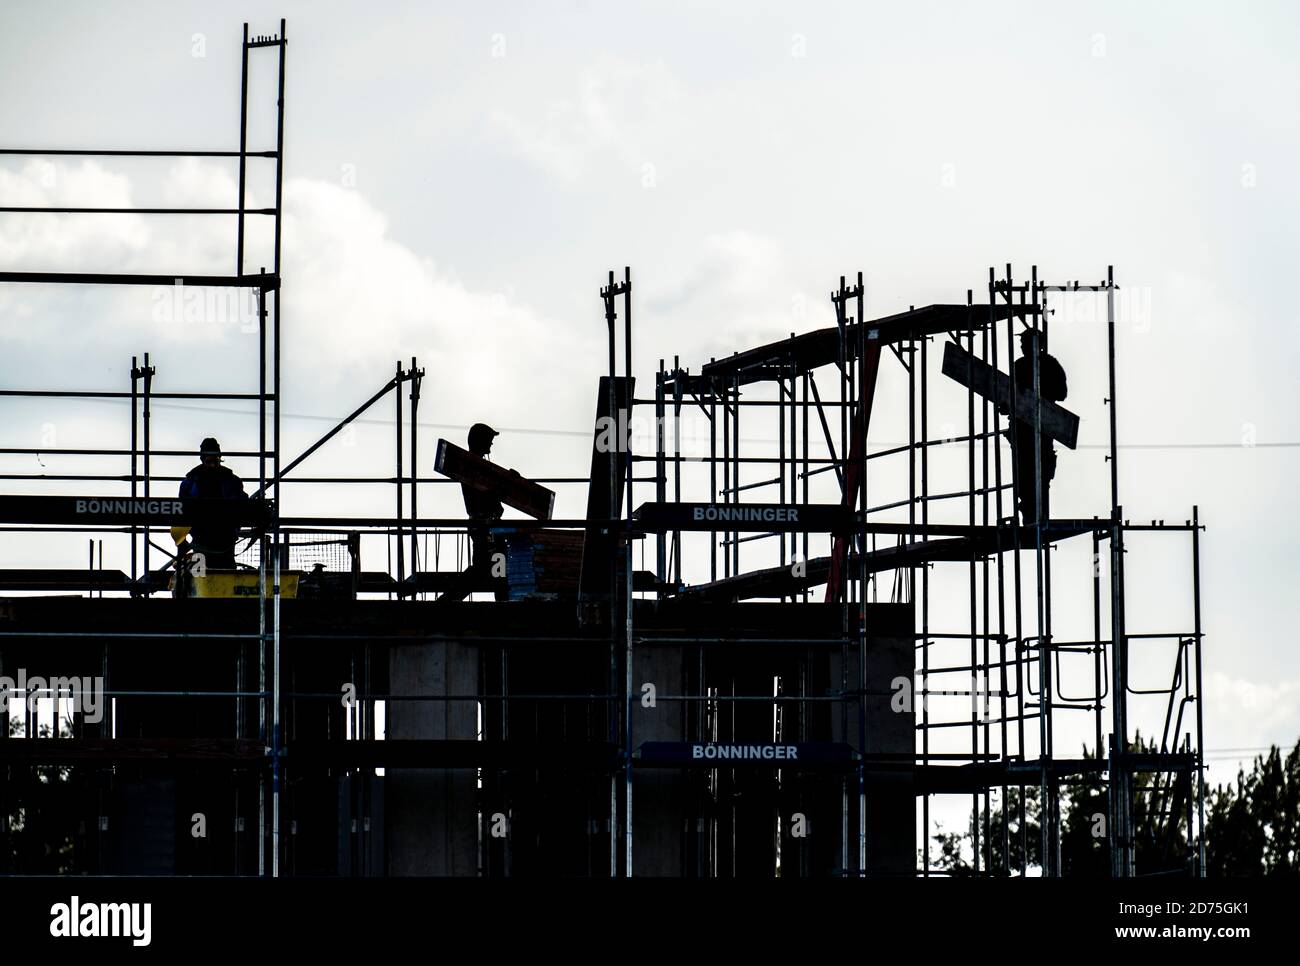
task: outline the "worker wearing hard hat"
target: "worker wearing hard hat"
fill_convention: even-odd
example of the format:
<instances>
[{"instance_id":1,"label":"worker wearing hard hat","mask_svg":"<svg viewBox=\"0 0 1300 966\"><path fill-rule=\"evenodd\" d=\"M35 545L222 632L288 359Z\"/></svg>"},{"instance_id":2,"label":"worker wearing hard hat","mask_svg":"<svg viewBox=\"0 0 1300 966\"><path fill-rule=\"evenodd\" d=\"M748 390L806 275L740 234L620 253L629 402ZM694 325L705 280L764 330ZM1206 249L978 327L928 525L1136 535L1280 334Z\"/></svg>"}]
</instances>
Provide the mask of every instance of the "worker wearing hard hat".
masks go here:
<instances>
[{"instance_id":1,"label":"worker wearing hard hat","mask_svg":"<svg viewBox=\"0 0 1300 966\"><path fill-rule=\"evenodd\" d=\"M1039 521L1038 495L1041 484L1043 518L1048 516L1048 487L1055 474L1057 459L1051 436L1045 433L1036 434L1034 424L1013 418L1009 436L1014 457L1015 479L1022 521L1029 526ZM1064 400L1067 394L1067 381L1065 372L1059 361L1046 352L1043 335L1040 330L1029 328L1020 334L1022 356L1011 365L1016 392L1034 393L1035 387L1035 369L1037 369L1037 386L1039 398L1056 402Z\"/></svg>"},{"instance_id":2,"label":"worker wearing hard hat","mask_svg":"<svg viewBox=\"0 0 1300 966\"><path fill-rule=\"evenodd\" d=\"M462 483L462 491L467 513L471 519L499 519L504 511L500 501L488 494ZM468 450L474 455L484 459L488 458L495 438L499 433L484 423L476 423L469 430L467 440Z\"/></svg>"},{"instance_id":3,"label":"worker wearing hard hat","mask_svg":"<svg viewBox=\"0 0 1300 966\"><path fill-rule=\"evenodd\" d=\"M240 478L223 463L221 449L217 440L209 437L203 440L200 447L200 463L190 470L180 485L179 496L184 500L240 500L248 498ZM181 545L182 552L188 548L206 570L235 570L235 545L238 535L238 527L219 519L203 519L201 512L195 519L189 535L190 543Z\"/></svg>"},{"instance_id":4,"label":"worker wearing hard hat","mask_svg":"<svg viewBox=\"0 0 1300 966\"><path fill-rule=\"evenodd\" d=\"M504 545L491 534L490 526L501 518L503 511L502 503L495 497L466 483L461 483L462 495L470 524L467 529L471 544L471 563L456 586L444 593L438 600L461 600L500 574L493 574L493 565L505 551ZM467 446L470 453L482 459L488 459L495 437L500 433L483 423L475 423L468 431ZM509 597L505 591L497 590L496 600L505 600Z\"/></svg>"}]
</instances>

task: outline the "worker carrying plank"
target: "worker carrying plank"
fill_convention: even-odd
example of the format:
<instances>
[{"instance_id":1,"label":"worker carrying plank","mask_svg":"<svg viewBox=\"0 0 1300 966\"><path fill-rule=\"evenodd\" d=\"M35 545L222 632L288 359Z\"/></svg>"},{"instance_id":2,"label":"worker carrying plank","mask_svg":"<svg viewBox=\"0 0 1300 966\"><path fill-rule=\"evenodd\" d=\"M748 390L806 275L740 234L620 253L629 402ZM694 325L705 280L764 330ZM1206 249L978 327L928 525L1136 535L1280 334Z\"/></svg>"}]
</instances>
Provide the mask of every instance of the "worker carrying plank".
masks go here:
<instances>
[{"instance_id":1,"label":"worker carrying plank","mask_svg":"<svg viewBox=\"0 0 1300 966\"><path fill-rule=\"evenodd\" d=\"M188 472L180 484L179 495L182 500L248 500L241 478L223 464L220 446L216 438L204 438L200 446L200 463ZM194 520L186 542L180 536L178 558L182 557L188 552L196 563L205 570L235 570L235 545L238 535L238 527L218 518L206 519L199 517Z\"/></svg>"},{"instance_id":2,"label":"worker carrying plank","mask_svg":"<svg viewBox=\"0 0 1300 966\"><path fill-rule=\"evenodd\" d=\"M500 434L484 423L476 423L468 430L468 451L440 438L435 459L435 470L460 483L470 525L468 529L472 551L470 567L460 575L462 579L438 599L457 601L493 582L500 588L504 582L504 562L505 546L491 532L493 524L500 520L505 504L543 521L551 518L556 493L521 476L517 471L501 469L488 460L494 438ZM497 600L509 599L504 589L496 589Z\"/></svg>"},{"instance_id":3,"label":"worker carrying plank","mask_svg":"<svg viewBox=\"0 0 1300 966\"><path fill-rule=\"evenodd\" d=\"M1019 507L1023 524L1038 523L1038 489L1035 476L1036 440L1040 465L1044 518L1049 517L1048 487L1055 474L1057 461L1052 436L1047 432L1036 433L1034 423L1021 417L1012 420L1007 434L1012 448ZM1029 327L1019 335L1022 354L1011 366L1015 392L1034 393L1036 373L1039 399L1058 403L1067 397L1066 373L1057 359L1047 353L1041 331Z\"/></svg>"},{"instance_id":4,"label":"worker carrying plank","mask_svg":"<svg viewBox=\"0 0 1300 966\"><path fill-rule=\"evenodd\" d=\"M467 530L471 543L471 565L465 573L468 585L492 579L493 562L497 554L504 554L504 546L491 534L489 526L500 519L503 513L503 505L496 495L463 481L461 487L467 515L472 524ZM468 432L467 441L469 453L486 460L490 454L494 439L499 433L484 423L475 423ZM495 594L497 600L507 600L506 591L498 589Z\"/></svg>"},{"instance_id":5,"label":"worker carrying plank","mask_svg":"<svg viewBox=\"0 0 1300 966\"><path fill-rule=\"evenodd\" d=\"M1055 440L1070 449L1077 448L1079 417L1059 404L1067 395L1066 375L1060 363L1042 348L1042 332L1029 328L1021 334L1022 356L1013 362L1010 376L977 358L954 342L945 343L942 373L992 403L1001 415L1011 415L1011 426L1006 432L1012 448L1014 474L1020 513L1025 524L1037 523L1036 453L1041 459L1041 484L1044 518L1048 518L1047 492L1056 467L1056 455L1052 445ZM1040 392L1035 395L1035 378Z\"/></svg>"}]
</instances>

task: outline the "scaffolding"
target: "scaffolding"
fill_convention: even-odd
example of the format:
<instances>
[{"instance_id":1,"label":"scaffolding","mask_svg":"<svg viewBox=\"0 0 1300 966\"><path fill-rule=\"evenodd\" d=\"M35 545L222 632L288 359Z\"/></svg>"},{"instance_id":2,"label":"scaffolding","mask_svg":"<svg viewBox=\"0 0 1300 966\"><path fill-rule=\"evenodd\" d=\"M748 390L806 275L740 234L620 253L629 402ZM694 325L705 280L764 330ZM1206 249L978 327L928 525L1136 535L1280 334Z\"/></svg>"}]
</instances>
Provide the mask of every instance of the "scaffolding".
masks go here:
<instances>
[{"instance_id":1,"label":"scaffolding","mask_svg":"<svg viewBox=\"0 0 1300 966\"><path fill-rule=\"evenodd\" d=\"M473 875L509 874L537 867L544 835L532 827L532 851L489 830L496 815L548 814L561 806L527 797L526 784L574 787L558 797L575 821L573 872L621 876L641 869L665 823L678 829L679 875L864 874L900 869L871 822L909 823L878 802L920 801L920 856L904 855L907 871L930 875L934 801L954 794L971 803L974 870L988 874L1030 874L1028 803L1034 788L1042 805L1037 870L1060 875L1060 795L1076 781L1104 781L1112 875L1135 875L1136 795L1170 849L1185 822L1188 851L1160 871L1204 872L1198 511L1184 525L1124 520L1117 473L1115 283L1052 285L989 273L987 303L932 305L868 321L864 280L841 277L830 299L834 324L687 369L659 359L652 398L634 395L632 271L611 272L598 293L607 335L607 371L599 380L590 474L538 479L588 487L583 518L500 523L502 535L566 529L584 536L576 601L443 604L431 599L462 576L443 567L442 540L464 547L465 520L419 516L419 487L448 480L419 475L418 427L423 368L401 362L376 393L295 458L281 465L281 214L286 36L283 20L278 34L243 38L238 152L3 150L3 154L238 158L240 191L235 208L131 209L137 213L235 216L235 272L227 277L0 272L0 283L234 287L254 294L258 333L258 393L157 393L151 355L132 359L130 392L0 389L3 397L130 398L132 430L129 450L43 448L41 454L129 458L129 474L5 474L2 479L129 483L131 500L157 497L155 460L190 454L153 448L149 423L157 399L257 401L258 446L229 454L258 460L258 501L267 512L241 561L258 569L255 631L241 623L252 610L198 632L169 612L155 632L124 624L91 631L106 688L125 713L97 727L74 719L72 740L39 740L29 712L22 742L0 736L7 767L199 763L236 773L234 823L237 874L289 875L315 869L292 829L318 806L312 781L342 781L353 833L338 874L373 874L385 868L376 777L383 768L441 769L440 795L472 803ZM993 370L1010 363L1017 324L1049 335L1050 298L1085 291L1105 299L1110 492L1099 515L1017 524L1018 480L1004 465L1002 439L1013 419L966 385L966 430L932 434L931 353L940 338ZM1193 626L1163 633L1129 633L1125 618L1125 542L1136 531L1191 537ZM10 497L5 529L129 533L130 575L96 568L93 540L88 571L0 571L0 589L155 595L167 586L153 566L150 520L91 525L29 514ZM396 461L392 477L291 476L304 461L392 392ZM115 687L124 648L148 637L203 642L215 669L189 686ZM347 598L386 597L357 624L345 609L286 625L281 612L282 577L315 564L346 577ZM1052 551L1088 538L1093 551L1091 633L1054 637ZM283 513L283 484L391 484L394 517L294 516ZM125 739L158 723L134 709L143 701L174 709L194 702L234 709L232 738ZM264 48L278 55L275 149L248 150L249 56ZM1173 641L1175 661L1169 688L1136 688L1130 679L1130 642ZM53 611L38 611L36 624L0 629L0 672L7 649L85 640L88 630L56 630ZM472 685L408 689L399 682L437 647L472 671ZM738 747L798 749L801 765L751 770L681 756ZM1135 745L1129 696L1163 702L1163 730L1155 750ZM273 219L272 268L246 272L245 217ZM1059 757L1056 727L1081 712L1092 716L1093 756ZM246 208L246 165L255 158L275 163L275 205ZM547 646L582 654L581 670L566 678L536 657ZM873 449L866 442L882 421L905 422L907 442ZM362 569L361 536L381 537L388 546L384 570ZM839 827L807 844L793 829L805 812ZM657 696L674 714L655 719L645 703L645 676L661 675ZM958 481L931 465L939 449L966 457ZM899 676L913 681L907 714L890 714ZM117 208L6 208L0 211L92 214ZM963 576L961 607L936 581ZM445 720L432 728L417 710L442 707ZM338 680L354 685L353 701L339 709ZM883 387L904 381L906 405ZM781 526L746 525L748 511ZM905 637L905 660L885 642Z\"/></svg>"},{"instance_id":2,"label":"scaffolding","mask_svg":"<svg viewBox=\"0 0 1300 966\"><path fill-rule=\"evenodd\" d=\"M696 374L660 363L655 403L657 424L670 426L670 444L659 434L655 456L661 501L680 503L703 491L709 503L739 504L741 493L774 488L779 503L811 504L810 481L831 471L856 533L830 537L830 555L813 556L807 530L743 535L734 529L710 536L707 582L683 581L681 529L660 536L656 559L663 582L682 585L681 595L718 599L808 600L813 588L826 585L825 601L880 599L880 575L893 574L890 597L916 603L918 742L915 770L921 806L920 874L931 873L931 803L938 794L970 793L974 870L1028 871L1027 787L1036 786L1043 806L1039 847L1043 875L1060 874L1061 787L1104 773L1112 875L1134 875L1134 795L1145 794L1156 840L1171 844L1179 827L1188 829L1188 852L1170 865L1199 875L1204 864L1199 509L1183 523L1125 520L1119 492L1116 384L1116 290L1112 268L1098 285L1046 284L1033 268L1029 281L1014 284L1009 264L1002 279L989 269L987 304L934 305L875 320L865 320L863 275L851 286L843 276L831 297L836 325L705 363ZM1110 481L1107 512L1085 519L1050 518L1019 526L1014 508L1022 484L1004 464L1001 442L1015 418L966 385L965 433L932 436L931 343L941 338L993 369L1012 359L1016 324L1050 338L1048 298L1084 291L1105 299L1104 338L1108 376L1106 457ZM1187 628L1149 633L1129 632L1125 614L1125 538L1136 531L1190 538L1192 613ZM1052 553L1062 542L1089 537L1092 545L1092 634L1076 641L1054 637ZM879 364L886 344L906 379L906 443L866 451ZM1168 687L1136 688L1130 678L1129 646L1134 642L1174 642L1173 675ZM708 476L684 485L681 470L702 457L683 454L682 412L693 405L706 413ZM1093 755L1071 759L1057 754L1056 729L1065 716L1082 711L1093 716ZM741 416L776 410L776 455L742 456ZM1139 747L1129 716L1130 695L1163 701L1156 748ZM874 468L889 459L905 460L905 496L871 504ZM967 599L960 609L934 593L932 572L939 568L967 569ZM965 450L965 485L940 484L930 461L936 447ZM776 539L776 565L745 569L741 561L742 545ZM932 509L942 503L966 507L965 523L933 523ZM930 697L965 699L967 715L937 714ZM1089 660L1089 674L1070 674L1068 695L1060 664L1069 655ZM850 643L868 666L868 627L858 622ZM822 398L815 373L831 367L838 398ZM990 837L995 791L1008 814ZM1047 492L1038 453L1033 482L1043 507ZM776 398L742 398L742 389L775 386ZM1021 841L1014 851L1010 840L1013 805ZM843 711L864 718L862 702L847 701ZM943 628L932 620L943 604ZM963 684L939 687L956 674Z\"/></svg>"}]
</instances>

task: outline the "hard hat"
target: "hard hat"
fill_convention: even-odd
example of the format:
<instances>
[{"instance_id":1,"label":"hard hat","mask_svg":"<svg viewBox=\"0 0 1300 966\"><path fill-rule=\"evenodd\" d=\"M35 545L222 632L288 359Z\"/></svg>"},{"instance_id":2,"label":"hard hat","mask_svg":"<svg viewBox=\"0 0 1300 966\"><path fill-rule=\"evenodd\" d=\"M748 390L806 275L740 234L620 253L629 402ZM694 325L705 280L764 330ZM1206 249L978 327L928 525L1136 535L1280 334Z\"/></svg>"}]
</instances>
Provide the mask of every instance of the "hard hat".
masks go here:
<instances>
[{"instance_id":1,"label":"hard hat","mask_svg":"<svg viewBox=\"0 0 1300 966\"><path fill-rule=\"evenodd\" d=\"M485 451L491 444L493 438L500 434L485 423L476 423L469 429L467 440L471 452Z\"/></svg>"},{"instance_id":2,"label":"hard hat","mask_svg":"<svg viewBox=\"0 0 1300 966\"><path fill-rule=\"evenodd\" d=\"M221 457L221 449L218 441L214 438L208 437L201 442L200 449L200 456L214 456Z\"/></svg>"}]
</instances>

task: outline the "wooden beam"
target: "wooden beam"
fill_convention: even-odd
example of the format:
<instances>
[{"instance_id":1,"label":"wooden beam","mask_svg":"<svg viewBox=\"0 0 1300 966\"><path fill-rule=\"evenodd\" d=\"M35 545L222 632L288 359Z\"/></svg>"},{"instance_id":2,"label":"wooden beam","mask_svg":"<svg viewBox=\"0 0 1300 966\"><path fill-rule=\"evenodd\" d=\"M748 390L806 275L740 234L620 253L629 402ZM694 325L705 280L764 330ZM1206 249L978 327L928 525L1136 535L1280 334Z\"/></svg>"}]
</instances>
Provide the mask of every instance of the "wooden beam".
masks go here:
<instances>
[{"instance_id":1,"label":"wooden beam","mask_svg":"<svg viewBox=\"0 0 1300 966\"><path fill-rule=\"evenodd\" d=\"M0 590L25 591L74 591L102 589L107 590L122 590L130 586L130 581L121 570L68 570L46 569L2 569L0 573Z\"/></svg>"},{"instance_id":2,"label":"wooden beam","mask_svg":"<svg viewBox=\"0 0 1300 966\"><path fill-rule=\"evenodd\" d=\"M495 497L503 503L540 520L549 520L552 515L555 497L554 492L523 477L515 471L502 468L443 439L439 439L435 462L435 470L452 479Z\"/></svg>"},{"instance_id":3,"label":"wooden beam","mask_svg":"<svg viewBox=\"0 0 1300 966\"><path fill-rule=\"evenodd\" d=\"M882 343L877 333L869 328L865 343L864 356L859 369L860 389L858 403L852 420L849 452L845 461L843 475L842 507L846 515L851 514L857 503L867 435L870 423ZM838 534L834 539L825 598L826 603L839 603L845 584L845 571L849 550L849 538ZM863 492L863 514L867 511Z\"/></svg>"},{"instance_id":4,"label":"wooden beam","mask_svg":"<svg viewBox=\"0 0 1300 966\"><path fill-rule=\"evenodd\" d=\"M1011 381L1008 375L976 358L953 342L945 344L942 373L998 406L1004 413L1010 410ZM1052 400L1041 399L1041 432L1071 449L1076 449L1079 424L1079 417ZM1035 397L1032 392L1021 389L1017 393L1014 413L1018 420L1032 426L1035 420Z\"/></svg>"},{"instance_id":5,"label":"wooden beam","mask_svg":"<svg viewBox=\"0 0 1300 966\"><path fill-rule=\"evenodd\" d=\"M857 358L858 322L844 326L842 343L840 329L834 325L737 353L704 365L699 376L679 375L687 389L708 390L712 380L720 379L725 386L734 378L742 385L789 376L791 367L799 374L839 362L842 350L847 359ZM882 344L898 344L911 338L953 331L970 331L994 318L1024 317L1040 310L1036 305L994 305L936 304L866 322L867 339Z\"/></svg>"},{"instance_id":6,"label":"wooden beam","mask_svg":"<svg viewBox=\"0 0 1300 966\"><path fill-rule=\"evenodd\" d=\"M578 597L583 601L609 599L612 559L619 547L606 521L621 515L625 493L630 440L626 436L626 428L630 416L635 380L626 376L615 377L613 387L615 413L610 412L610 376L600 376L594 424L586 518L590 524L585 532ZM610 493L611 470L613 472L616 492Z\"/></svg>"}]
</instances>

